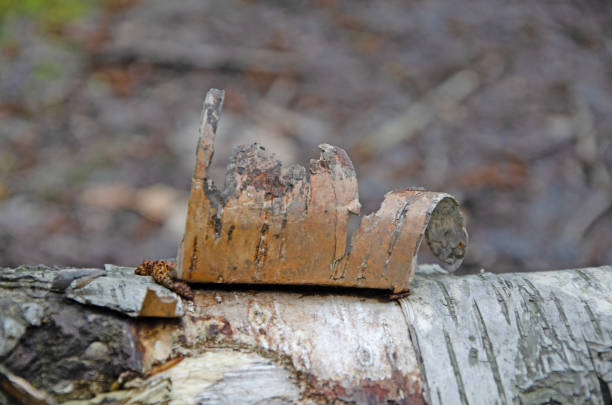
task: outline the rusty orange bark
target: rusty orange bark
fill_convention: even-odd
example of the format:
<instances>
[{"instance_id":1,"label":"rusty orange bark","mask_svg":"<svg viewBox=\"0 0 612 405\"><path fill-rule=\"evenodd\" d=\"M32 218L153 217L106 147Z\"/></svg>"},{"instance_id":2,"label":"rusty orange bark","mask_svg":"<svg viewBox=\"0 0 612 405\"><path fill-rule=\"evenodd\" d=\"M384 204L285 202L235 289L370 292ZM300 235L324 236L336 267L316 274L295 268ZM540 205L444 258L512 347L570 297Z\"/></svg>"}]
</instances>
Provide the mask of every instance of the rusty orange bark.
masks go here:
<instances>
[{"instance_id":1,"label":"rusty orange bark","mask_svg":"<svg viewBox=\"0 0 612 405\"><path fill-rule=\"evenodd\" d=\"M427 239L432 251L449 270L454 270L461 264L467 248L467 234L457 201L449 194L413 189L398 190L387 193L379 210L362 218L357 231L349 233L349 217L359 214L360 206L356 174L351 161L344 149L326 144L320 145L320 158L311 160L309 169L296 165L285 167L258 143L234 148L227 170L224 188L219 190L206 175L214 153L214 141L224 96L224 91L211 89L205 98L184 238L179 246L177 277L190 282L341 286L385 289L400 293L408 290L416 268L418 250L423 238Z\"/></svg>"}]
</instances>

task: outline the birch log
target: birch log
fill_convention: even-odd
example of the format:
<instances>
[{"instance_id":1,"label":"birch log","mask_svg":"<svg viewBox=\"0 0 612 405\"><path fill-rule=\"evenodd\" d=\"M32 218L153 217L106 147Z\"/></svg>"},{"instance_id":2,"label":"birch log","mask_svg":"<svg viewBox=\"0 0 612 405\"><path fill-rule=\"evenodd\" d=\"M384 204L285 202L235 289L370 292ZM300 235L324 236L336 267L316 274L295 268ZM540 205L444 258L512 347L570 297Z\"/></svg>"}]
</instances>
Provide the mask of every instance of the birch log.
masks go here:
<instances>
[{"instance_id":1,"label":"birch log","mask_svg":"<svg viewBox=\"0 0 612 405\"><path fill-rule=\"evenodd\" d=\"M420 266L409 296L393 301L376 290L252 287L209 285L195 286L193 301L182 300L170 291L159 291L149 277L133 276L133 269L108 266L106 270L23 267L0 271L0 403L64 403L87 404L170 403L174 404L295 403L423 404L611 404L612 377L612 267L534 273L455 276L441 273L436 266Z\"/></svg>"}]
</instances>

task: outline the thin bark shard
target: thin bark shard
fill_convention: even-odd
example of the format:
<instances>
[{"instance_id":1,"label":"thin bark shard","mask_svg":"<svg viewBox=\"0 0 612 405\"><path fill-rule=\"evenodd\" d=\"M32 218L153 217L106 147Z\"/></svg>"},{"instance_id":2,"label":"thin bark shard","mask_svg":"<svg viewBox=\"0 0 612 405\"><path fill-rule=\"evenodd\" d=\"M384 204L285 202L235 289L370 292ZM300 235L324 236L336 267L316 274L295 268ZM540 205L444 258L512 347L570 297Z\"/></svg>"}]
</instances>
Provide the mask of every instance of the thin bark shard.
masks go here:
<instances>
[{"instance_id":1,"label":"thin bark shard","mask_svg":"<svg viewBox=\"0 0 612 405\"><path fill-rule=\"evenodd\" d=\"M467 246L467 234L457 201L451 195L416 189L405 189L387 193L379 211L362 218L357 231L349 237L349 217L360 212L356 173L346 152L340 148L326 144L320 145L320 158L311 160L309 170L297 165L286 168L260 145L256 144L236 147L227 169L224 190L218 190L206 174L214 152L214 139L224 97L224 91L212 89L207 95L204 105L184 238L178 250L177 277L190 282L327 285L387 289L397 293L408 290L416 268L418 250L424 236L435 254L449 271L454 271L462 262Z\"/></svg>"},{"instance_id":2,"label":"thin bark shard","mask_svg":"<svg viewBox=\"0 0 612 405\"><path fill-rule=\"evenodd\" d=\"M105 271L93 277L84 276L72 281L64 293L66 297L79 303L103 307L120 312L131 317L164 317L175 318L180 317L184 314L182 300L174 293L156 283L150 278L127 273L129 269L106 264ZM54 285L58 283L54 280Z\"/></svg>"}]
</instances>

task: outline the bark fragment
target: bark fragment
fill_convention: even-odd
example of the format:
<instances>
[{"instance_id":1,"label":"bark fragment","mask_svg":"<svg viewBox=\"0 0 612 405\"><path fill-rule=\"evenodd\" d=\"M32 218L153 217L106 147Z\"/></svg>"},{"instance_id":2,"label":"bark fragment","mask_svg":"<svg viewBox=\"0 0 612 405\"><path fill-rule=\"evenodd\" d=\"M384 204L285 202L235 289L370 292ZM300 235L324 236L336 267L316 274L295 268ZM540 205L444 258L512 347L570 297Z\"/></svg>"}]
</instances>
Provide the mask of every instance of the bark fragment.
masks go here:
<instances>
[{"instance_id":1,"label":"bark fragment","mask_svg":"<svg viewBox=\"0 0 612 405\"><path fill-rule=\"evenodd\" d=\"M380 209L375 213L362 217L356 233L349 235L349 217L360 212L356 173L346 152L340 148L326 144L320 145L320 158L311 160L308 170L298 165L286 168L260 145L256 144L236 147L228 165L224 190L218 190L206 174L214 153L214 139L224 97L224 91L212 89L207 95L204 105L184 238L178 252L177 277L186 281L196 282L328 285L385 289L400 292L408 290L414 274L418 249L425 234L432 251L450 271L455 270L462 262L467 246L467 234L457 201L451 195L415 189L396 190L386 194Z\"/></svg>"},{"instance_id":2,"label":"bark fragment","mask_svg":"<svg viewBox=\"0 0 612 405\"><path fill-rule=\"evenodd\" d=\"M182 300L174 293L154 282L149 278L135 275L132 268L124 268L106 264L104 275L91 280L83 278L73 281L65 293L66 297L80 303L103 307L118 311L132 317L166 317L175 318L180 317L184 314Z\"/></svg>"}]
</instances>

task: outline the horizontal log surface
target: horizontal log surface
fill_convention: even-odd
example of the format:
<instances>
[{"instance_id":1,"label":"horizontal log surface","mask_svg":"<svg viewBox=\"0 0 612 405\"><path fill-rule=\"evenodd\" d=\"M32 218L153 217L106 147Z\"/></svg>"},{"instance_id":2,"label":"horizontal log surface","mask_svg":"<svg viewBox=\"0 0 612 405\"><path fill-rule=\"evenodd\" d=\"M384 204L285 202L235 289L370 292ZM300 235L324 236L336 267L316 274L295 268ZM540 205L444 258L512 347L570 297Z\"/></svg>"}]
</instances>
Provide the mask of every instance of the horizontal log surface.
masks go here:
<instances>
[{"instance_id":1,"label":"horizontal log surface","mask_svg":"<svg viewBox=\"0 0 612 405\"><path fill-rule=\"evenodd\" d=\"M158 324L141 329L140 341L144 349L143 359L146 367L176 356L191 356L204 348L227 347L250 351L288 367L294 378L308 385L308 396L366 403L390 401L422 403L423 384L414 351L400 306L382 296L378 298L310 292L303 293L271 291L198 290L192 306L188 308L181 324L174 327L164 326L163 333Z\"/></svg>"},{"instance_id":2,"label":"horizontal log surface","mask_svg":"<svg viewBox=\"0 0 612 405\"><path fill-rule=\"evenodd\" d=\"M612 379L612 267L523 274L484 274L459 277L440 273L436 266L420 266L410 296L394 301L368 290L302 289L239 289L235 287L203 286L194 289L194 301L183 301L184 315L179 319L130 317L108 308L77 304L63 296L68 284L62 277L80 275L79 279L110 270L77 270L70 276L64 270L44 267L2 271L0 279L0 361L4 384L13 381L12 390L57 400L80 399L82 403L172 403L176 404L271 403L380 403L505 404L578 403L609 404ZM133 277L132 269L109 267L113 277ZM0 403L9 401L0 394ZM28 390L25 380L34 386Z\"/></svg>"}]
</instances>

